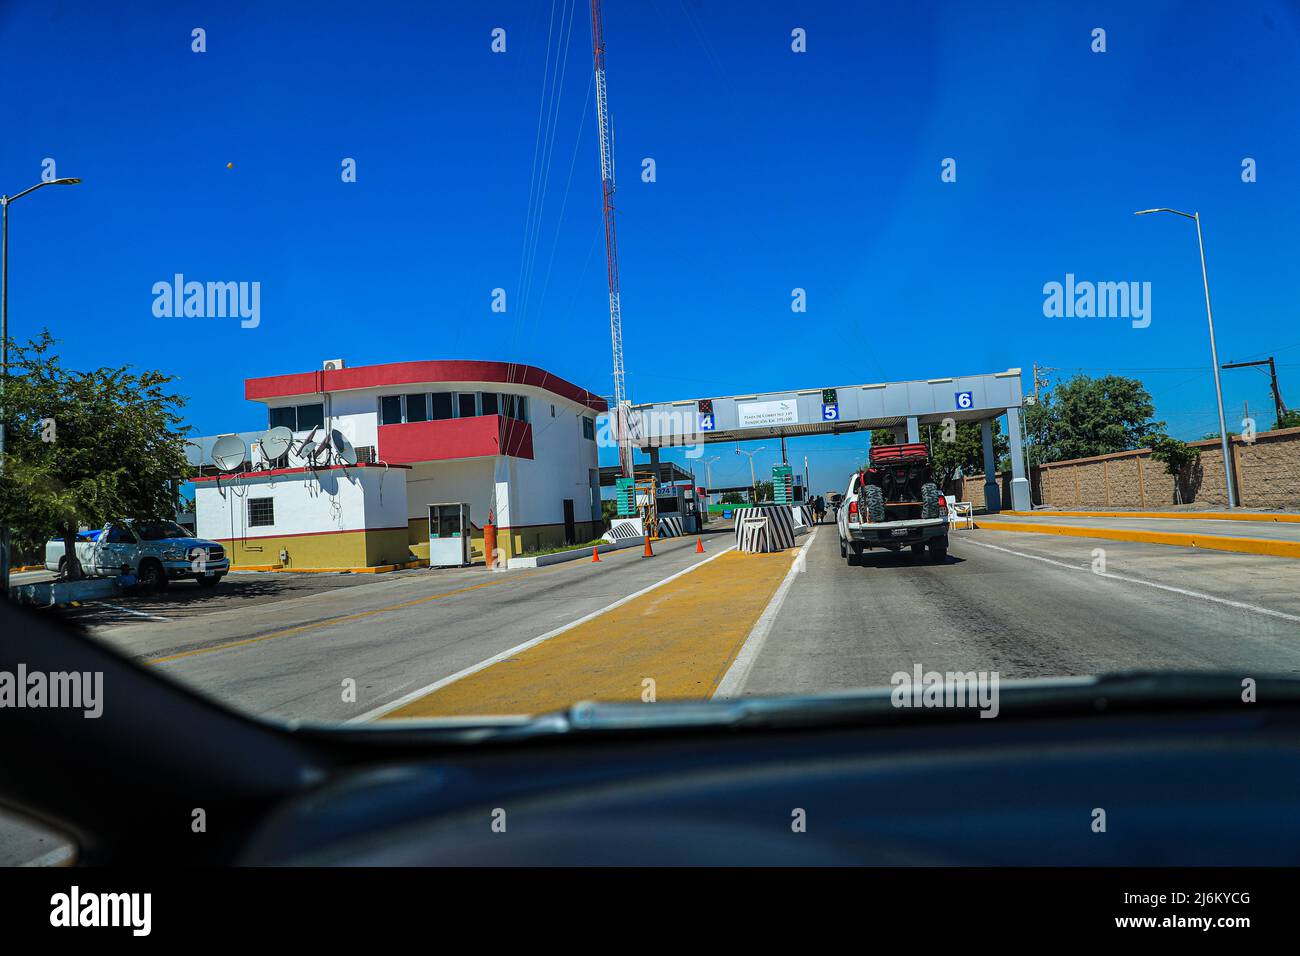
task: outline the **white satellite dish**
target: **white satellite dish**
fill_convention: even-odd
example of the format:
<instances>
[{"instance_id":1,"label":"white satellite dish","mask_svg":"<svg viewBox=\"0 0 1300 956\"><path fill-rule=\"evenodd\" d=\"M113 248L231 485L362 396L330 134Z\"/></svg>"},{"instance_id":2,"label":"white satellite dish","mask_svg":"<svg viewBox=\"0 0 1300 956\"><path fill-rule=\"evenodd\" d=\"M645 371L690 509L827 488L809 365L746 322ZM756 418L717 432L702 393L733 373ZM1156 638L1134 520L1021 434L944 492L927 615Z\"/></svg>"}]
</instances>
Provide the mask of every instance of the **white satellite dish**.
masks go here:
<instances>
[{"instance_id":1,"label":"white satellite dish","mask_svg":"<svg viewBox=\"0 0 1300 956\"><path fill-rule=\"evenodd\" d=\"M292 442L292 433L287 427L277 426L263 433L259 442L261 453L266 463L273 463L286 453Z\"/></svg>"},{"instance_id":2,"label":"white satellite dish","mask_svg":"<svg viewBox=\"0 0 1300 956\"><path fill-rule=\"evenodd\" d=\"M317 427L313 427L306 437L300 442L294 453L301 458L307 458L310 454L314 454L316 450L316 445L314 437L318 429Z\"/></svg>"},{"instance_id":3,"label":"white satellite dish","mask_svg":"<svg viewBox=\"0 0 1300 956\"><path fill-rule=\"evenodd\" d=\"M331 441L338 458L346 465L357 465L358 457L354 447L348 438L336 429L331 432Z\"/></svg>"},{"instance_id":4,"label":"white satellite dish","mask_svg":"<svg viewBox=\"0 0 1300 956\"><path fill-rule=\"evenodd\" d=\"M247 450L244 442L238 435L226 435L217 439L212 448L211 459L214 465L220 470L226 472L231 472L239 468L246 459Z\"/></svg>"},{"instance_id":5,"label":"white satellite dish","mask_svg":"<svg viewBox=\"0 0 1300 956\"><path fill-rule=\"evenodd\" d=\"M328 449L328 441L324 438L318 442L309 438L302 443L298 449L298 454L300 458L311 463L315 463L316 458Z\"/></svg>"}]
</instances>

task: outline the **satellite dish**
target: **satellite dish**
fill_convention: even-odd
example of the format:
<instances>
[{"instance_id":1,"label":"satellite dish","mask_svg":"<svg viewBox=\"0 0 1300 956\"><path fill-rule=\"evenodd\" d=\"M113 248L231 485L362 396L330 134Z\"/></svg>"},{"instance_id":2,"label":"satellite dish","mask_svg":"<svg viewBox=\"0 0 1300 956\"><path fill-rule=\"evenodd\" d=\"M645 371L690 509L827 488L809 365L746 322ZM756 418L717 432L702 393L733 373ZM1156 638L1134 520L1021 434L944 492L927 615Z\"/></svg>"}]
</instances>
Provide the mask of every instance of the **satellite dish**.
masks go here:
<instances>
[{"instance_id":1,"label":"satellite dish","mask_svg":"<svg viewBox=\"0 0 1300 956\"><path fill-rule=\"evenodd\" d=\"M300 442L295 452L298 457L305 458L315 454L316 448L314 437L318 429L317 427L313 427L306 437Z\"/></svg>"},{"instance_id":2,"label":"satellite dish","mask_svg":"<svg viewBox=\"0 0 1300 956\"><path fill-rule=\"evenodd\" d=\"M300 444L298 450L299 457L305 461L314 462L318 455L319 455L328 448L328 441L324 438L318 442L309 437Z\"/></svg>"},{"instance_id":3,"label":"satellite dish","mask_svg":"<svg viewBox=\"0 0 1300 956\"><path fill-rule=\"evenodd\" d=\"M331 441L339 459L346 465L357 465L358 457L352 442L336 429L331 432Z\"/></svg>"},{"instance_id":4,"label":"satellite dish","mask_svg":"<svg viewBox=\"0 0 1300 956\"><path fill-rule=\"evenodd\" d=\"M292 433L287 427L277 426L262 434L259 443L262 455L267 463L272 463L286 453L292 442Z\"/></svg>"},{"instance_id":5,"label":"satellite dish","mask_svg":"<svg viewBox=\"0 0 1300 956\"><path fill-rule=\"evenodd\" d=\"M244 442L238 435L227 435L221 437L214 443L211 454L212 463L220 470L224 472L231 472L239 468L245 460L247 450Z\"/></svg>"}]
</instances>

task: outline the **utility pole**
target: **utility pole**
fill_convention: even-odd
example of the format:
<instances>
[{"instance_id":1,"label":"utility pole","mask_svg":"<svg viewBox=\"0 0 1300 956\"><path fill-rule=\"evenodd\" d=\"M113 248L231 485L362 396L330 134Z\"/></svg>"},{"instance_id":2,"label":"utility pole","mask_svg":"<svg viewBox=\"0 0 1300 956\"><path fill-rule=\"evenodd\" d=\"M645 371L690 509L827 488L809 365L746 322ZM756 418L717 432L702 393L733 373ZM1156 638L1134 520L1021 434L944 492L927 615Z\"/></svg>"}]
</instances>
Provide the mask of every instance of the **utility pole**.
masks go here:
<instances>
[{"instance_id":1,"label":"utility pole","mask_svg":"<svg viewBox=\"0 0 1300 956\"><path fill-rule=\"evenodd\" d=\"M1278 383L1274 357L1270 356L1267 359L1247 362L1227 363L1221 366L1224 370L1229 369L1249 367L1268 366L1276 416L1278 421L1282 420L1287 411L1281 396Z\"/></svg>"},{"instance_id":2,"label":"utility pole","mask_svg":"<svg viewBox=\"0 0 1300 956\"><path fill-rule=\"evenodd\" d=\"M1055 371L1055 368L1041 367L1035 362L1033 365L1033 392L1036 405L1041 400L1040 395L1040 388L1049 384L1045 376L1047 372Z\"/></svg>"}]
</instances>

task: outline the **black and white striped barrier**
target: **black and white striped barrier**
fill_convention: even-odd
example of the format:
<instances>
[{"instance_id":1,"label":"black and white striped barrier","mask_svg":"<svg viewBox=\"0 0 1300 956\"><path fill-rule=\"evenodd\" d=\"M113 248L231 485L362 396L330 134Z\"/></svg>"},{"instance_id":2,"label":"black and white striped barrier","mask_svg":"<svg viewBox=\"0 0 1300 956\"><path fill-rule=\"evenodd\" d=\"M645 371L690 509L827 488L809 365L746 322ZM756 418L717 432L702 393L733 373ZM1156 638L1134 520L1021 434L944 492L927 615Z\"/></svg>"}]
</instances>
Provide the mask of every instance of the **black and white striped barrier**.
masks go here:
<instances>
[{"instance_id":1,"label":"black and white striped barrier","mask_svg":"<svg viewBox=\"0 0 1300 956\"><path fill-rule=\"evenodd\" d=\"M643 524L641 518L615 518L611 523L611 527L602 537L606 540L615 543L633 538L643 538Z\"/></svg>"},{"instance_id":2,"label":"black and white striped barrier","mask_svg":"<svg viewBox=\"0 0 1300 956\"><path fill-rule=\"evenodd\" d=\"M791 505L759 504L736 509L736 549L752 553L779 551L795 546L795 525Z\"/></svg>"}]
</instances>

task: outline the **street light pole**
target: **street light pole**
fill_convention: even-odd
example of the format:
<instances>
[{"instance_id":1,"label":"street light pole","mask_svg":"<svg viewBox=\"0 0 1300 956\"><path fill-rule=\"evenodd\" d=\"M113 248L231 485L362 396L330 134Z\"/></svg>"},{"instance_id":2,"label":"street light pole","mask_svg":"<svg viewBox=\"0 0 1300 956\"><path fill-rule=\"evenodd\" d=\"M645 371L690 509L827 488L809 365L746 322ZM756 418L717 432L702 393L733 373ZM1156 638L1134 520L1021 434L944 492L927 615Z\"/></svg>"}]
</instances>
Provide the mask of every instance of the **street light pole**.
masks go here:
<instances>
[{"instance_id":1,"label":"street light pole","mask_svg":"<svg viewBox=\"0 0 1300 956\"><path fill-rule=\"evenodd\" d=\"M3 394L9 373L8 286L8 208L11 203L36 190L48 185L71 185L81 183L79 178L61 178L38 183L12 196L0 195L0 476L4 473L6 452L5 437L6 432L3 405ZM10 534L6 523L0 521L0 596L8 597L10 579Z\"/></svg>"},{"instance_id":2,"label":"street light pole","mask_svg":"<svg viewBox=\"0 0 1300 956\"><path fill-rule=\"evenodd\" d=\"M743 454L748 456L751 469L751 501L757 504L757 488L756 477L754 467L754 456L765 449L765 445L751 452L743 451L738 446L735 450L738 455Z\"/></svg>"},{"instance_id":3,"label":"street light pole","mask_svg":"<svg viewBox=\"0 0 1300 956\"><path fill-rule=\"evenodd\" d=\"M1218 415L1228 508L1233 508L1239 505L1234 482L1229 438L1226 426L1216 342L1215 336L1201 223L1198 212L1190 214L1166 207L1137 211L1135 215L1144 215L1159 212L1168 212L1193 220L1196 225L1206 307Z\"/></svg>"}]
</instances>

